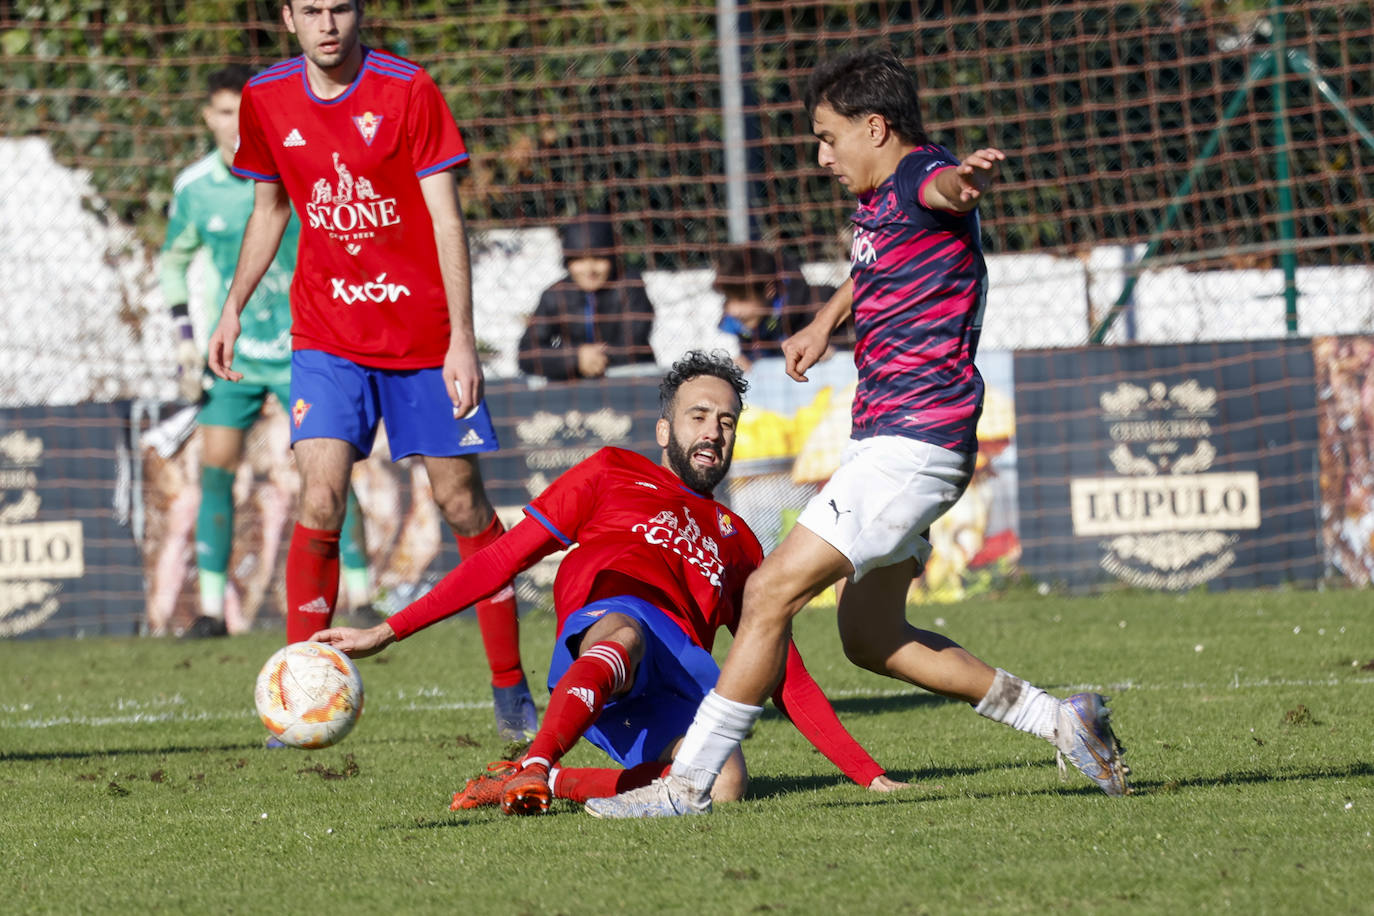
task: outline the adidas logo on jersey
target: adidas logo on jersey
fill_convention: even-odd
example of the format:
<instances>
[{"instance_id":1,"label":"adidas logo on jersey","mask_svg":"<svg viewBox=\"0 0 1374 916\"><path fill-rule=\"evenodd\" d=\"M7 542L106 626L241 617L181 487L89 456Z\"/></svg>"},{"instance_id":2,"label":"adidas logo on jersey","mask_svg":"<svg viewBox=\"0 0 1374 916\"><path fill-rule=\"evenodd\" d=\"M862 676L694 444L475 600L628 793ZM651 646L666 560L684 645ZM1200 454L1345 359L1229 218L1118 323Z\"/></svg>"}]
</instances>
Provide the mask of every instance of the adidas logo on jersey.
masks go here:
<instances>
[{"instance_id":1,"label":"adidas logo on jersey","mask_svg":"<svg viewBox=\"0 0 1374 916\"><path fill-rule=\"evenodd\" d=\"M595 694L590 688L579 686L568 688L568 693L580 700L586 705L589 710L595 712Z\"/></svg>"},{"instance_id":2,"label":"adidas logo on jersey","mask_svg":"<svg viewBox=\"0 0 1374 916\"><path fill-rule=\"evenodd\" d=\"M215 214L207 223L206 227L207 231L217 233L226 231L228 228L228 224L219 214Z\"/></svg>"},{"instance_id":3,"label":"adidas logo on jersey","mask_svg":"<svg viewBox=\"0 0 1374 916\"><path fill-rule=\"evenodd\" d=\"M461 439L459 445L462 447L468 447L486 444L484 438L474 429L469 429Z\"/></svg>"},{"instance_id":4,"label":"adidas logo on jersey","mask_svg":"<svg viewBox=\"0 0 1374 916\"><path fill-rule=\"evenodd\" d=\"M307 143L300 133L298 129L293 128L283 141L283 146L288 148L293 147L303 147Z\"/></svg>"}]
</instances>

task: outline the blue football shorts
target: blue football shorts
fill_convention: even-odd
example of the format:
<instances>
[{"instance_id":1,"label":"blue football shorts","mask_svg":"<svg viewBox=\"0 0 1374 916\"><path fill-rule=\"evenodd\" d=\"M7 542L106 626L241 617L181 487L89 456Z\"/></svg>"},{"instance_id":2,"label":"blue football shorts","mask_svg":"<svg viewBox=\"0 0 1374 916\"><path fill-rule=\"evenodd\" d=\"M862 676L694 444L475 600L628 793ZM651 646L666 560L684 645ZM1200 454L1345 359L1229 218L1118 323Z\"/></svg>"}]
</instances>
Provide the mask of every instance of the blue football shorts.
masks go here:
<instances>
[{"instance_id":1,"label":"blue football shorts","mask_svg":"<svg viewBox=\"0 0 1374 916\"><path fill-rule=\"evenodd\" d=\"M392 461L411 455L445 457L494 451L500 447L485 401L469 417L455 418L440 368L393 370L362 366L344 358L318 350L295 350L292 356L290 399L286 409L291 423L291 444L310 438L333 438L351 443L364 457L371 452L379 422L385 420Z\"/></svg>"},{"instance_id":2,"label":"blue football shorts","mask_svg":"<svg viewBox=\"0 0 1374 916\"><path fill-rule=\"evenodd\" d=\"M605 614L617 611L641 623L646 647L630 691L608 701L598 719L586 732L584 737L626 768L650 761L657 761L688 728L702 699L715 684L721 671L710 653L694 643L676 623L657 607L638 597L622 596L598 600L570 615L565 621L556 640L548 677L548 688L552 690L574 661L573 653L584 632Z\"/></svg>"}]
</instances>

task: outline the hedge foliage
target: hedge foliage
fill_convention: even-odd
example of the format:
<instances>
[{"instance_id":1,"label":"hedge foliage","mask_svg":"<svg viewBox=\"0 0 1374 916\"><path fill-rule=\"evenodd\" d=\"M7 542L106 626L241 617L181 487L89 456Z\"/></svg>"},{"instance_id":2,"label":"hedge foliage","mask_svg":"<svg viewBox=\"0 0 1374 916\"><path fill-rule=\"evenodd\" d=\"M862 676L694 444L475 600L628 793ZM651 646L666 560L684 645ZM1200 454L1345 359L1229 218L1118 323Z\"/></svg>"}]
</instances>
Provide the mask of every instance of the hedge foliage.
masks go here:
<instances>
[{"instance_id":1,"label":"hedge foliage","mask_svg":"<svg viewBox=\"0 0 1374 916\"><path fill-rule=\"evenodd\" d=\"M752 208L757 233L793 247L802 257L833 256L848 197L814 166L815 144L798 100L805 74L821 54L881 41L914 62L931 131L955 151L993 143L1013 152L999 193L984 207L985 228L995 250L1064 250L1147 238L1254 58L1273 42L1274 4L1023 0L950 0L916 3L741 0ZM704 0L569 0L544 5L502 0L369 0L366 39L424 64L443 88L475 158L463 187L469 214L477 227L543 225L589 207L609 209L618 219L623 242L651 265L690 265L725 238L725 205L715 4ZM0 44L7 72L0 93L0 130L12 135L43 134L61 161L90 170L99 195L95 208L137 225L150 245L158 242L173 174L208 147L198 116L205 74L229 60L262 66L295 52L273 2L91 0L41 3L0 1ZM1276 205L1273 83L1262 81L1247 100L1171 238L1174 250L1216 254L1272 244ZM1307 80L1293 78L1286 97L1300 237L1369 239L1374 155ZM1368 2L1287 3L1286 45L1310 56L1365 123L1374 123L1374 34ZM1304 251L1308 261L1368 260L1368 241Z\"/></svg>"}]
</instances>

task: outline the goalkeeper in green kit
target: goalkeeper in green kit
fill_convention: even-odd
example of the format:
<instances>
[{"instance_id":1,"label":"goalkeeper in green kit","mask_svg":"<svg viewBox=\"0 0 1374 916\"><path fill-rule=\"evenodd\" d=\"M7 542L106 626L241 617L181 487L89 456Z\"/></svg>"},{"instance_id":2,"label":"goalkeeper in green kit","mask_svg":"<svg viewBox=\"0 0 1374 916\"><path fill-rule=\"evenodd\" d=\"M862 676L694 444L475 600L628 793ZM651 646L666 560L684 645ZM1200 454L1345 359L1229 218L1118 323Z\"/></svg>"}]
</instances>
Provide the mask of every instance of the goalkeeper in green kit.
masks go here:
<instances>
[{"instance_id":1,"label":"goalkeeper in green kit","mask_svg":"<svg viewBox=\"0 0 1374 916\"><path fill-rule=\"evenodd\" d=\"M159 272L161 290L176 323L180 394L201 409L197 419L202 431L201 498L196 527L196 555L199 574L200 614L185 633L192 637L226 635L225 598L234 519L233 483L247 431L259 417L266 396L274 394L285 412L290 410L291 319L288 293L295 266L299 223L293 215L276 257L241 316L243 330L236 347L235 369L245 376L238 382L225 381L205 372L205 355L194 339L188 305L187 268L202 249L207 252L205 305L209 327L214 325L234 272L245 225L253 209L254 181L234 177L229 168L237 145L240 96L251 72L245 67L231 66L211 73L202 114L217 148L177 175ZM350 488L341 542L342 585L357 604L367 600L369 592L359 506Z\"/></svg>"}]
</instances>

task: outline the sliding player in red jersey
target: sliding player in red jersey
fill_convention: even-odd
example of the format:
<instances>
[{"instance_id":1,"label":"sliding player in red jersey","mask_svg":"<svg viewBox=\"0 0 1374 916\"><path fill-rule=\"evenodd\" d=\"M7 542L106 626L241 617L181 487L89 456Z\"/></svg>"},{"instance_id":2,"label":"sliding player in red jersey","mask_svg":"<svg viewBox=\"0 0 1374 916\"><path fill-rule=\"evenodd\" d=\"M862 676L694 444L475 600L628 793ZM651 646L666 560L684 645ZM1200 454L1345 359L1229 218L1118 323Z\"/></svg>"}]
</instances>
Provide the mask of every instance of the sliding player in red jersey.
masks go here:
<instances>
[{"instance_id":1,"label":"sliding player in red jersey","mask_svg":"<svg viewBox=\"0 0 1374 916\"><path fill-rule=\"evenodd\" d=\"M519 762L496 764L454 796L454 809L499 803L508 814L537 814L547 809L552 796L583 802L645 784L663 774L698 705L719 675L710 651L720 627L735 632L744 582L763 558L759 543L746 524L710 495L729 469L746 380L728 356L692 351L675 364L659 386L662 412L655 431L663 455L658 465L634 452L606 447L563 474L526 508L526 517L497 542L465 562L424 597L372 629L332 628L312 635L356 657L370 655L467 605L547 555L572 546L561 562L553 591L559 630L550 667L551 704L528 752ZM852 739L789 642L783 679L772 695L775 703L819 750L856 783L879 792L902 788ZM584 735L625 768L559 768L559 759ZM713 788L716 801L739 799L748 784L744 761L737 748Z\"/></svg>"},{"instance_id":2,"label":"sliding player in red jersey","mask_svg":"<svg viewBox=\"0 0 1374 916\"><path fill-rule=\"evenodd\" d=\"M337 595L339 539L351 466L370 452L379 422L385 420L393 460L421 454L438 505L466 559L504 531L484 491L477 454L499 448L486 406L473 329L469 253L454 171L469 158L457 126L432 78L409 60L361 45L359 0L289 0L281 5L285 27L298 38L302 54L266 69L245 86L240 109L240 142L232 171L256 182L253 211L244 234L237 269L210 345L208 363L217 376L236 382L241 376L231 368L243 306L272 260L294 207L301 220L300 247L292 288L291 439L302 481L301 516L291 539L287 564L287 639L293 643L330 624ZM507 585L476 607L492 675L498 731L509 740L528 739L538 722L521 667L514 591Z\"/></svg>"}]
</instances>

